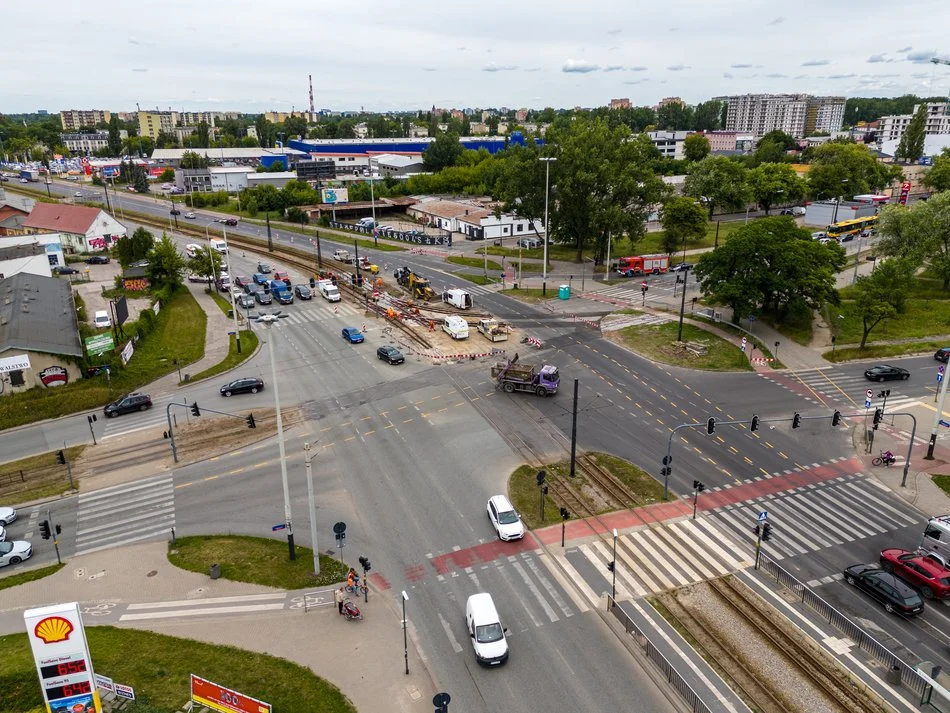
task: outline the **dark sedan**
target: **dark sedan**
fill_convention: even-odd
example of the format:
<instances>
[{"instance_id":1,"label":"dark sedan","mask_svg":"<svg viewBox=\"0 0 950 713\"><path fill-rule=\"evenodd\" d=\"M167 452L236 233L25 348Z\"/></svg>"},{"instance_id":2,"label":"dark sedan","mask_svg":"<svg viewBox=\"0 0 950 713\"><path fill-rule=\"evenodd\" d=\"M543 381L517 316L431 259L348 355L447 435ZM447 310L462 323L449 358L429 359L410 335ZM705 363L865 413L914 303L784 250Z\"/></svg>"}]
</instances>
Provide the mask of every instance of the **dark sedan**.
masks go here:
<instances>
[{"instance_id":1,"label":"dark sedan","mask_svg":"<svg viewBox=\"0 0 950 713\"><path fill-rule=\"evenodd\" d=\"M62 275L78 274L81 272L77 269L69 266L57 266L52 269L52 273Z\"/></svg>"},{"instance_id":2,"label":"dark sedan","mask_svg":"<svg viewBox=\"0 0 950 713\"><path fill-rule=\"evenodd\" d=\"M394 347L389 345L378 347L377 352L377 357L381 360L385 360L391 365L404 363L405 360L403 355L399 350Z\"/></svg>"},{"instance_id":3,"label":"dark sedan","mask_svg":"<svg viewBox=\"0 0 950 713\"><path fill-rule=\"evenodd\" d=\"M924 606L921 596L909 585L898 578L895 574L888 572L873 564L856 564L844 569L844 578L847 583L860 589L873 598L880 602L888 613L896 613L905 616L912 616L922 613Z\"/></svg>"},{"instance_id":4,"label":"dark sedan","mask_svg":"<svg viewBox=\"0 0 950 713\"><path fill-rule=\"evenodd\" d=\"M260 289L253 294L258 303L262 305L268 304L272 304L273 299L270 293Z\"/></svg>"},{"instance_id":5,"label":"dark sedan","mask_svg":"<svg viewBox=\"0 0 950 713\"><path fill-rule=\"evenodd\" d=\"M235 394L248 393L255 394L264 388L264 383L262 379L254 377L238 379L224 385L219 389L222 396L229 397Z\"/></svg>"},{"instance_id":6,"label":"dark sedan","mask_svg":"<svg viewBox=\"0 0 950 713\"><path fill-rule=\"evenodd\" d=\"M950 347L945 347L937 350L934 355L934 359L943 363L947 363L950 358Z\"/></svg>"},{"instance_id":7,"label":"dark sedan","mask_svg":"<svg viewBox=\"0 0 950 713\"><path fill-rule=\"evenodd\" d=\"M238 305L243 308L248 309L255 307L255 299L252 295L248 294L242 294L237 299Z\"/></svg>"},{"instance_id":8,"label":"dark sedan","mask_svg":"<svg viewBox=\"0 0 950 713\"><path fill-rule=\"evenodd\" d=\"M84 261L88 264L110 264L110 259L108 256L100 255L94 255L88 258Z\"/></svg>"},{"instance_id":9,"label":"dark sedan","mask_svg":"<svg viewBox=\"0 0 950 713\"><path fill-rule=\"evenodd\" d=\"M866 370L864 374L867 380L882 382L890 380L908 380L910 376L909 370L889 365L877 365Z\"/></svg>"},{"instance_id":10,"label":"dark sedan","mask_svg":"<svg viewBox=\"0 0 950 713\"><path fill-rule=\"evenodd\" d=\"M294 288L294 294L299 298L304 300L308 300L312 299L313 295L312 291L307 286L298 284Z\"/></svg>"}]
</instances>

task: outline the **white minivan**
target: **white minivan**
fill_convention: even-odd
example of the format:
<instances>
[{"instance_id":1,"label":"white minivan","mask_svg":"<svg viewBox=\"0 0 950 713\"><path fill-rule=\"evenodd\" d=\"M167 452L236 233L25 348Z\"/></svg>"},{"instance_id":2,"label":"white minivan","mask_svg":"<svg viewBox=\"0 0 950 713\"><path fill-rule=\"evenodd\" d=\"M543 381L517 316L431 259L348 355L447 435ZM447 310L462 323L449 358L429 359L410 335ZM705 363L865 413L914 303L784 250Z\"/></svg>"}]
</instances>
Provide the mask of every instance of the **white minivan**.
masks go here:
<instances>
[{"instance_id":1,"label":"white minivan","mask_svg":"<svg viewBox=\"0 0 950 713\"><path fill-rule=\"evenodd\" d=\"M107 328L111 327L111 320L107 311L103 310L95 311L93 322L93 326L97 329Z\"/></svg>"},{"instance_id":2,"label":"white minivan","mask_svg":"<svg viewBox=\"0 0 950 713\"><path fill-rule=\"evenodd\" d=\"M446 316L443 321L442 328L444 332L450 335L453 339L458 340L467 339L469 335L469 330L467 321L459 316Z\"/></svg>"},{"instance_id":3,"label":"white minivan","mask_svg":"<svg viewBox=\"0 0 950 713\"><path fill-rule=\"evenodd\" d=\"M337 302L341 301L341 296L338 287L330 280L320 280L318 283L318 287L323 297L330 302Z\"/></svg>"},{"instance_id":4,"label":"white minivan","mask_svg":"<svg viewBox=\"0 0 950 713\"><path fill-rule=\"evenodd\" d=\"M466 619L467 629L472 642L477 661L481 664L492 666L504 663L509 658L509 649L505 635L507 631L502 624L491 595L487 593L478 593L469 597L466 603Z\"/></svg>"}]
</instances>

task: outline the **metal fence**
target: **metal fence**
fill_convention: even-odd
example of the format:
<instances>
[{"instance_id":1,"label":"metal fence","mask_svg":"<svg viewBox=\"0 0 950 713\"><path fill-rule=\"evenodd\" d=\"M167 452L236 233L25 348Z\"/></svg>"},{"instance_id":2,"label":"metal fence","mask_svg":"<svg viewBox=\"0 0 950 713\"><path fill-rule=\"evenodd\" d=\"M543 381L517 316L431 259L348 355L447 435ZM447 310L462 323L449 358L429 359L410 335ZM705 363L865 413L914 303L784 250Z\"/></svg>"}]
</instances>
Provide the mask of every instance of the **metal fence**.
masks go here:
<instances>
[{"instance_id":1,"label":"metal fence","mask_svg":"<svg viewBox=\"0 0 950 713\"><path fill-rule=\"evenodd\" d=\"M437 245L452 246L452 233L446 233L435 235L430 235L415 230L403 231L369 228L353 224L336 221L330 221L329 226L335 229L351 231L367 235L405 242L413 244L430 246Z\"/></svg>"},{"instance_id":2,"label":"metal fence","mask_svg":"<svg viewBox=\"0 0 950 713\"><path fill-rule=\"evenodd\" d=\"M624 610L608 595L607 600L608 612L612 613L622 625L625 631L639 647L647 658L652 662L663 675L671 686L676 690L694 713L711 713L711 709L705 704L684 678L680 675L669 661L652 643Z\"/></svg>"}]
</instances>

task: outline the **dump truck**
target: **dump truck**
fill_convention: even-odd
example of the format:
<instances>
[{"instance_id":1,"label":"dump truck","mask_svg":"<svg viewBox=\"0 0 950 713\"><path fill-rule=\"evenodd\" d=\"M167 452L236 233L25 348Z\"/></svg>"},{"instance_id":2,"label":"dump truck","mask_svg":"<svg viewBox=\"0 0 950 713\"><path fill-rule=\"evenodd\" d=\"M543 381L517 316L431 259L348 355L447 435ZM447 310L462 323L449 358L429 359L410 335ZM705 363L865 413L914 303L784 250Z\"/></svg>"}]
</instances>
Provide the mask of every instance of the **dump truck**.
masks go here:
<instances>
[{"instance_id":1,"label":"dump truck","mask_svg":"<svg viewBox=\"0 0 950 713\"><path fill-rule=\"evenodd\" d=\"M498 323L498 321L492 318L480 319L477 325L477 330L491 342L508 341L508 333L507 329Z\"/></svg>"},{"instance_id":2,"label":"dump truck","mask_svg":"<svg viewBox=\"0 0 950 713\"><path fill-rule=\"evenodd\" d=\"M461 289L449 289L442 292L442 302L461 309L468 309L472 307L473 301L471 294Z\"/></svg>"},{"instance_id":3,"label":"dump truck","mask_svg":"<svg viewBox=\"0 0 950 713\"><path fill-rule=\"evenodd\" d=\"M413 298L427 300L431 300L435 294L430 285L428 280L412 272L411 268L403 267L398 269L394 272L394 276L398 283L409 291Z\"/></svg>"},{"instance_id":4,"label":"dump truck","mask_svg":"<svg viewBox=\"0 0 950 713\"><path fill-rule=\"evenodd\" d=\"M540 396L544 396L556 394L559 383L559 372L556 366L548 365L537 366L531 364L519 363L517 356L505 363L496 363L491 370L492 377L496 379L498 387L502 388L506 393L521 392L530 392Z\"/></svg>"}]
</instances>

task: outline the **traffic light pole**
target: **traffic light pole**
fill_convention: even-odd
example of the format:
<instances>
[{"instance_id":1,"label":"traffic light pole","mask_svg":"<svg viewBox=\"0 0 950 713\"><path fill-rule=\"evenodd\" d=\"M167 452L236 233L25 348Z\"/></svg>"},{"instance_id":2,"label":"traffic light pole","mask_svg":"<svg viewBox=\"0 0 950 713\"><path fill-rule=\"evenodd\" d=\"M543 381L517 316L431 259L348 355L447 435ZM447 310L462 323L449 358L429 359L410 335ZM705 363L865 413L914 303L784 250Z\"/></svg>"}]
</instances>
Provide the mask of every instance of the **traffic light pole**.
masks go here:
<instances>
[{"instance_id":1,"label":"traffic light pole","mask_svg":"<svg viewBox=\"0 0 950 713\"><path fill-rule=\"evenodd\" d=\"M941 387L936 411L929 441L927 454L924 459L930 460L934 459L934 450L938 431L942 417L948 382L950 382L950 377L945 373L941 383Z\"/></svg>"},{"instance_id":2,"label":"traffic light pole","mask_svg":"<svg viewBox=\"0 0 950 713\"><path fill-rule=\"evenodd\" d=\"M309 442L304 443L305 460L308 494L309 515L314 567L314 573L320 576L320 571L319 554L317 540L316 511L312 476L311 455L311 446Z\"/></svg>"},{"instance_id":3,"label":"traffic light pole","mask_svg":"<svg viewBox=\"0 0 950 713\"><path fill-rule=\"evenodd\" d=\"M60 553L58 547L58 541L57 536L59 533L51 515L51 510L47 510L47 517L53 542L58 564L62 564Z\"/></svg>"},{"instance_id":4,"label":"traffic light pole","mask_svg":"<svg viewBox=\"0 0 950 713\"><path fill-rule=\"evenodd\" d=\"M201 410L210 413L247 420L250 428L254 428L252 416L249 417L241 416L227 412L223 412L203 407L199 410L197 403L193 402L190 406L188 403L179 403L171 402L166 407L166 413L168 424L168 436L170 440L174 462L178 463L177 449L174 437L173 428L170 412L171 406L178 406L187 408L191 408L192 412L196 417L200 415Z\"/></svg>"}]
</instances>

